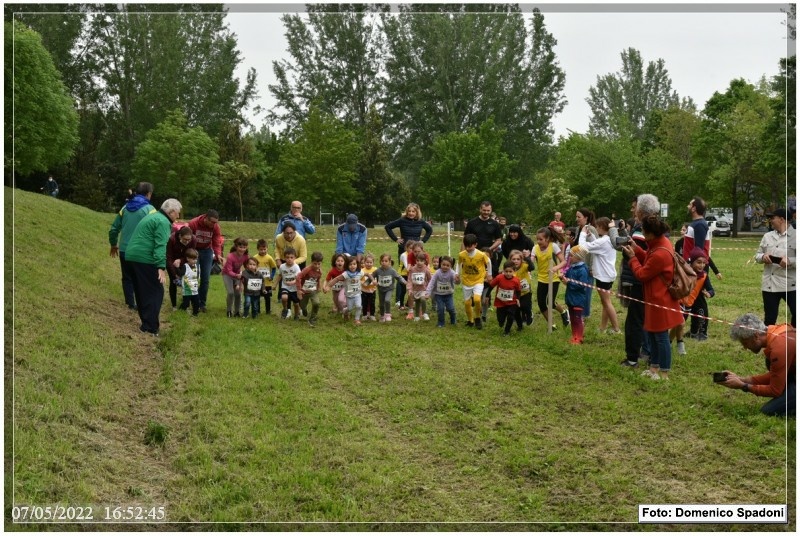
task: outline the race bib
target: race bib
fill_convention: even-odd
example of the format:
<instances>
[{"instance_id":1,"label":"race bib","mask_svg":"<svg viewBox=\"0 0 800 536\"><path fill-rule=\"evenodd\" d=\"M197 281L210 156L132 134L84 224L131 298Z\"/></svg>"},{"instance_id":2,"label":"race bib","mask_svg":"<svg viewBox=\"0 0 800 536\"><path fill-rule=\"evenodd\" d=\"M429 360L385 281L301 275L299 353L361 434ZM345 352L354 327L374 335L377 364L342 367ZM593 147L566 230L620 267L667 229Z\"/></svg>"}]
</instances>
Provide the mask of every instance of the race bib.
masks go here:
<instances>
[{"instance_id":1,"label":"race bib","mask_svg":"<svg viewBox=\"0 0 800 536\"><path fill-rule=\"evenodd\" d=\"M295 285L297 277L296 274L291 273L293 274L286 274L284 277L284 282L288 285Z\"/></svg>"},{"instance_id":2,"label":"race bib","mask_svg":"<svg viewBox=\"0 0 800 536\"><path fill-rule=\"evenodd\" d=\"M302 288L304 292L313 292L317 290L317 281L313 279L306 279L303 284L303 288Z\"/></svg>"},{"instance_id":3,"label":"race bib","mask_svg":"<svg viewBox=\"0 0 800 536\"><path fill-rule=\"evenodd\" d=\"M521 283L521 288L522 292L526 292L531 290L530 282L526 279L522 279L520 283Z\"/></svg>"},{"instance_id":4,"label":"race bib","mask_svg":"<svg viewBox=\"0 0 800 536\"><path fill-rule=\"evenodd\" d=\"M188 289L191 295L196 295L198 292L198 279L190 279L186 278L184 281L184 289L186 290Z\"/></svg>"},{"instance_id":5,"label":"race bib","mask_svg":"<svg viewBox=\"0 0 800 536\"><path fill-rule=\"evenodd\" d=\"M337 291L342 289L344 285L345 284L341 281L337 281L331 288L331 290Z\"/></svg>"},{"instance_id":6,"label":"race bib","mask_svg":"<svg viewBox=\"0 0 800 536\"><path fill-rule=\"evenodd\" d=\"M271 272L269 268L260 268L256 271L262 276L262 279L266 281L270 279L270 276Z\"/></svg>"},{"instance_id":7,"label":"race bib","mask_svg":"<svg viewBox=\"0 0 800 536\"><path fill-rule=\"evenodd\" d=\"M349 294L357 294L361 289L361 283L359 279L348 279L347 284L347 288L346 292Z\"/></svg>"},{"instance_id":8,"label":"race bib","mask_svg":"<svg viewBox=\"0 0 800 536\"><path fill-rule=\"evenodd\" d=\"M257 291L261 290L263 281L260 279L248 279L247 282L247 290L252 291Z\"/></svg>"},{"instance_id":9,"label":"race bib","mask_svg":"<svg viewBox=\"0 0 800 536\"><path fill-rule=\"evenodd\" d=\"M382 287L387 287L391 286L393 279L394 278L390 275L386 276L379 276L378 281L378 285Z\"/></svg>"},{"instance_id":10,"label":"race bib","mask_svg":"<svg viewBox=\"0 0 800 536\"><path fill-rule=\"evenodd\" d=\"M448 282L439 282L438 281L436 291L437 289L437 293L442 294L447 294L453 292L453 288L451 284Z\"/></svg>"},{"instance_id":11,"label":"race bib","mask_svg":"<svg viewBox=\"0 0 800 536\"><path fill-rule=\"evenodd\" d=\"M425 273L421 272L416 272L411 274L411 280L412 284L417 285L423 285L425 282Z\"/></svg>"},{"instance_id":12,"label":"race bib","mask_svg":"<svg viewBox=\"0 0 800 536\"><path fill-rule=\"evenodd\" d=\"M497 296L498 299L504 302L510 302L514 300L514 291L505 289L498 289Z\"/></svg>"}]
</instances>

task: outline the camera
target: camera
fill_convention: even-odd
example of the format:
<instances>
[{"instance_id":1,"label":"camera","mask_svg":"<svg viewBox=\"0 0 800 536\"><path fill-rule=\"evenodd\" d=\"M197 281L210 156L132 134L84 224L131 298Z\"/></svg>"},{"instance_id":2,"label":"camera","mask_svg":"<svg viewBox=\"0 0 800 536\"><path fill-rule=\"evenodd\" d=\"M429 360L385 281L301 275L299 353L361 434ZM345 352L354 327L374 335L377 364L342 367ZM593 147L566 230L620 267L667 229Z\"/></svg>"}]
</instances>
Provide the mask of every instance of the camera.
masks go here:
<instances>
[{"instance_id":1,"label":"camera","mask_svg":"<svg viewBox=\"0 0 800 536\"><path fill-rule=\"evenodd\" d=\"M726 381L728 376L726 372L714 372L713 375L713 382L716 383L721 383Z\"/></svg>"},{"instance_id":2,"label":"camera","mask_svg":"<svg viewBox=\"0 0 800 536\"><path fill-rule=\"evenodd\" d=\"M616 248L617 247L619 247L630 244L632 240L630 236L618 236L615 241Z\"/></svg>"}]
</instances>

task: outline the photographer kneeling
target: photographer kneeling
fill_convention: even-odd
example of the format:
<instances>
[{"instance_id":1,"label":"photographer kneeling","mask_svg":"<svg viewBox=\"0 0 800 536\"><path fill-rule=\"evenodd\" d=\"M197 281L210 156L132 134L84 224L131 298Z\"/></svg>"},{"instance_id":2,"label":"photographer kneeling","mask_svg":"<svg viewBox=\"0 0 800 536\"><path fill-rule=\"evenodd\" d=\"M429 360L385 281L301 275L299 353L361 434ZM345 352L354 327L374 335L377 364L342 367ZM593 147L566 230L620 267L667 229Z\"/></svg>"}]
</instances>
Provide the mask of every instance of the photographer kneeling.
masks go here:
<instances>
[{"instance_id":1,"label":"photographer kneeling","mask_svg":"<svg viewBox=\"0 0 800 536\"><path fill-rule=\"evenodd\" d=\"M725 381L719 383L729 388L750 392L758 396L774 397L761 408L762 413L773 416L795 415L795 404L796 382L795 374L796 336L795 328L788 324L767 326L755 314L749 313L737 318L730 330L731 338L740 342L743 347L757 354L763 349L766 357L767 373L743 378L730 371L725 371Z\"/></svg>"}]
</instances>

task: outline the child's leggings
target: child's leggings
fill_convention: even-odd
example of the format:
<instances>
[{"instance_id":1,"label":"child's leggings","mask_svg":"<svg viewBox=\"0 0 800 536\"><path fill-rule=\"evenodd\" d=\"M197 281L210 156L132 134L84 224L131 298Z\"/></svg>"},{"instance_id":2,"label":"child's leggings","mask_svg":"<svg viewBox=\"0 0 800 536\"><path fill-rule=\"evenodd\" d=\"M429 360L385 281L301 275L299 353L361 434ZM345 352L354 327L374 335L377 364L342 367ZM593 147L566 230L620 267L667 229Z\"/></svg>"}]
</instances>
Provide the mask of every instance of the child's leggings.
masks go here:
<instances>
[{"instance_id":1,"label":"child's leggings","mask_svg":"<svg viewBox=\"0 0 800 536\"><path fill-rule=\"evenodd\" d=\"M382 316L391 313L392 299L392 287L378 287L379 314Z\"/></svg>"},{"instance_id":2,"label":"child's leggings","mask_svg":"<svg viewBox=\"0 0 800 536\"><path fill-rule=\"evenodd\" d=\"M690 333L695 334L707 334L707 326L708 322L707 319L695 316L691 316L690 325ZM691 308L691 312L695 315L708 316L707 310L707 301L701 290Z\"/></svg>"},{"instance_id":3,"label":"child's leggings","mask_svg":"<svg viewBox=\"0 0 800 536\"><path fill-rule=\"evenodd\" d=\"M338 312L343 312L345 307L347 306L347 301L344 290L344 287L340 288L340 289L332 291L332 297L334 306Z\"/></svg>"},{"instance_id":4,"label":"child's leggings","mask_svg":"<svg viewBox=\"0 0 800 536\"><path fill-rule=\"evenodd\" d=\"M497 319L500 326L504 328L504 333L510 333L511 327L516 318L518 328L522 328L522 322L520 318L518 318L518 305L509 305L511 306L497 307L496 310Z\"/></svg>"},{"instance_id":5,"label":"child's leggings","mask_svg":"<svg viewBox=\"0 0 800 536\"><path fill-rule=\"evenodd\" d=\"M400 307L405 306L405 302L407 286L404 281L403 283L398 282L397 284L396 297L396 301L400 303Z\"/></svg>"},{"instance_id":6,"label":"child's leggings","mask_svg":"<svg viewBox=\"0 0 800 536\"><path fill-rule=\"evenodd\" d=\"M375 316L375 310L376 292L362 292L363 314L366 316Z\"/></svg>"},{"instance_id":7,"label":"child's leggings","mask_svg":"<svg viewBox=\"0 0 800 536\"><path fill-rule=\"evenodd\" d=\"M427 301L424 297L414 298L414 308L415 316L419 318L426 313Z\"/></svg>"},{"instance_id":8,"label":"child's leggings","mask_svg":"<svg viewBox=\"0 0 800 536\"><path fill-rule=\"evenodd\" d=\"M477 295L473 294L470 298L465 300L465 312L467 316L467 320L471 323L474 322L475 317L480 316L481 308L481 295ZM478 314L476 315L475 312L477 310Z\"/></svg>"},{"instance_id":9,"label":"child's leggings","mask_svg":"<svg viewBox=\"0 0 800 536\"><path fill-rule=\"evenodd\" d=\"M520 296L519 301L520 304L517 310L517 315L520 322L523 322L527 325L531 325L533 320L532 311L532 293L528 293Z\"/></svg>"},{"instance_id":10,"label":"child's leggings","mask_svg":"<svg viewBox=\"0 0 800 536\"><path fill-rule=\"evenodd\" d=\"M235 286L239 281L225 274L222 275L227 294L227 311L232 312L236 314L240 314L241 304L242 290L235 291Z\"/></svg>"},{"instance_id":11,"label":"child's leggings","mask_svg":"<svg viewBox=\"0 0 800 536\"><path fill-rule=\"evenodd\" d=\"M346 303L348 310L348 312L353 314L356 321L360 321L362 312L362 296L360 293L355 296L351 297L346 297Z\"/></svg>"},{"instance_id":12,"label":"child's leggings","mask_svg":"<svg viewBox=\"0 0 800 536\"><path fill-rule=\"evenodd\" d=\"M581 341L583 340L584 334L584 325L583 308L579 307L568 307L569 313L571 329L573 337Z\"/></svg>"}]
</instances>

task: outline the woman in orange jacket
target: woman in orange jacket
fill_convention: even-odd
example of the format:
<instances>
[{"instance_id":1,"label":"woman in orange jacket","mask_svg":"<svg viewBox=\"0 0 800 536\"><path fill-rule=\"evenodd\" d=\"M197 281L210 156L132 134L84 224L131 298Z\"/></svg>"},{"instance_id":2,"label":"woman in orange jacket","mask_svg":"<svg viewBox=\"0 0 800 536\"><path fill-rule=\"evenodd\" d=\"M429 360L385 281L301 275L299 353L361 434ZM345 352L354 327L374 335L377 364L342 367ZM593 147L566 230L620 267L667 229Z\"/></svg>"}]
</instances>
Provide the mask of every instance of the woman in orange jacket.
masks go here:
<instances>
[{"instance_id":1,"label":"woman in orange jacket","mask_svg":"<svg viewBox=\"0 0 800 536\"><path fill-rule=\"evenodd\" d=\"M669 226L656 215L649 215L642 223L642 229L648 247L646 251L634 244L622 247L623 253L628 259L629 266L637 279L642 282L645 305L644 331L650 342L650 368L641 374L656 380L668 379L672 359L669 330L684 322L679 301L670 295L668 287L673 278L673 246L665 235L669 230Z\"/></svg>"}]
</instances>

